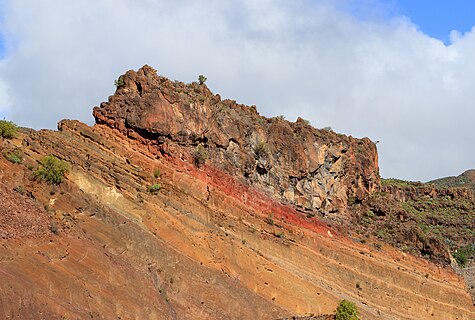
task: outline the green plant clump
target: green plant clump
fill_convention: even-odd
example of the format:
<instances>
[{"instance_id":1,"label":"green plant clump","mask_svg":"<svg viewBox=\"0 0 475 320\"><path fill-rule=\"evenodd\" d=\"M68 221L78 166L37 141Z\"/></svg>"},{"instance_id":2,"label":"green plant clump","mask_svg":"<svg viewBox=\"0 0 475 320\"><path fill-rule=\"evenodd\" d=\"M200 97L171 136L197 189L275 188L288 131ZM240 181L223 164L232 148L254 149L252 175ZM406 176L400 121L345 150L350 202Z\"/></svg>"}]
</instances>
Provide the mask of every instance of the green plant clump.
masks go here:
<instances>
[{"instance_id":1,"label":"green plant clump","mask_svg":"<svg viewBox=\"0 0 475 320\"><path fill-rule=\"evenodd\" d=\"M158 193L158 192L161 188L161 185L159 184L154 184L150 186L149 186L147 190L148 192L153 194Z\"/></svg>"},{"instance_id":2,"label":"green plant clump","mask_svg":"<svg viewBox=\"0 0 475 320\"><path fill-rule=\"evenodd\" d=\"M199 75L198 80L199 84L201 85L205 83L207 79L204 75Z\"/></svg>"},{"instance_id":3,"label":"green plant clump","mask_svg":"<svg viewBox=\"0 0 475 320\"><path fill-rule=\"evenodd\" d=\"M4 153L5 158L9 161L16 164L21 164L23 161L23 157L20 151L16 150L15 151Z\"/></svg>"},{"instance_id":4,"label":"green plant clump","mask_svg":"<svg viewBox=\"0 0 475 320\"><path fill-rule=\"evenodd\" d=\"M55 184L59 184L63 181L65 173L69 172L69 167L68 163L64 161L59 159L52 155L47 155L40 161L41 165L39 169L35 172L35 176L45 180L50 183Z\"/></svg>"},{"instance_id":5,"label":"green plant clump","mask_svg":"<svg viewBox=\"0 0 475 320\"><path fill-rule=\"evenodd\" d=\"M194 161L197 166L204 164L206 160L209 156L208 152L202 144L198 145L194 153Z\"/></svg>"},{"instance_id":6,"label":"green plant clump","mask_svg":"<svg viewBox=\"0 0 475 320\"><path fill-rule=\"evenodd\" d=\"M0 120L0 136L7 139L11 139L14 138L18 130L18 128L16 124L10 121L4 120Z\"/></svg>"},{"instance_id":7,"label":"green plant clump","mask_svg":"<svg viewBox=\"0 0 475 320\"><path fill-rule=\"evenodd\" d=\"M123 76L121 76L116 80L114 81L114 85L118 88L125 86L125 83L123 79Z\"/></svg>"},{"instance_id":8,"label":"green plant clump","mask_svg":"<svg viewBox=\"0 0 475 320\"><path fill-rule=\"evenodd\" d=\"M460 267L465 267L467 262L469 258L475 254L475 246L473 245L469 245L462 247L452 254L452 255L457 262Z\"/></svg>"},{"instance_id":9,"label":"green plant clump","mask_svg":"<svg viewBox=\"0 0 475 320\"><path fill-rule=\"evenodd\" d=\"M359 320L359 313L355 304L347 300L341 300L338 307L336 311L336 320Z\"/></svg>"}]
</instances>

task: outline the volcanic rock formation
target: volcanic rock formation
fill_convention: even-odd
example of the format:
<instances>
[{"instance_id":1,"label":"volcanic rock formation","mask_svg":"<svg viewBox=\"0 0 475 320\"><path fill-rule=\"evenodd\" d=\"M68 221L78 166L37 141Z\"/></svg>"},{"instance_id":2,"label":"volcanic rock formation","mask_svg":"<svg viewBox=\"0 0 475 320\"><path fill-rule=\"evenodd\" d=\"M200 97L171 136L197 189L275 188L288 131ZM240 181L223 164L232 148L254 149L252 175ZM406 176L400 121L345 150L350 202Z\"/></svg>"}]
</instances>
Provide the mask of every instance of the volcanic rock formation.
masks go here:
<instances>
[{"instance_id":1,"label":"volcanic rock formation","mask_svg":"<svg viewBox=\"0 0 475 320\"><path fill-rule=\"evenodd\" d=\"M158 76L152 68L146 66L136 72L131 70L121 77L115 94L99 108L93 108L97 124L90 127L78 121L62 120L57 131L24 129L13 139L0 139L1 152L21 154L21 161L11 162L0 156L0 318L10 319L276 319L296 316L311 318L310 314L332 314L341 299L352 300L358 307L363 319L475 319L475 310L464 281L450 267L432 263L383 243L377 247L349 237L335 228L337 221L351 219L353 205L364 206L367 199L380 193L376 148L369 139L357 139L313 128L301 119L293 123L278 118L270 119L259 116L254 107L244 106L212 94L205 85L174 82ZM44 155L52 155L69 163L72 169L61 184L49 184L34 175Z\"/></svg>"},{"instance_id":2,"label":"volcanic rock formation","mask_svg":"<svg viewBox=\"0 0 475 320\"><path fill-rule=\"evenodd\" d=\"M268 119L259 115L255 108L239 104L231 100L222 101L219 95L214 95L204 84L194 83L187 85L158 76L155 70L147 65L137 71L129 71L120 78L121 85L108 101L92 111L97 123L107 125L130 137L156 147L163 153L174 154L194 154L199 162L209 159L210 164L224 172L264 191L275 199L309 211L317 210L325 214L333 213L333 218L342 217L347 205L348 196L360 201L379 187L379 176L376 146L368 138L356 139L328 131L316 129L300 118L294 123L278 118Z\"/></svg>"}]
</instances>

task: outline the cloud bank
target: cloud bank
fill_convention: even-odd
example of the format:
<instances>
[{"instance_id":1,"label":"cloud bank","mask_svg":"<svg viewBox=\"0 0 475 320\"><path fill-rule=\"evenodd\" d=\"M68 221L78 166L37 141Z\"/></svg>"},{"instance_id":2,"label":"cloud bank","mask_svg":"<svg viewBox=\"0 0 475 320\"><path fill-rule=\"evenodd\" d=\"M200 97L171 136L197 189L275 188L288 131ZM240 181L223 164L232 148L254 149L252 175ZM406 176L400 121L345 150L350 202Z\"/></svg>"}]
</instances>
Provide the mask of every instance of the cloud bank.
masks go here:
<instances>
[{"instance_id":1,"label":"cloud bank","mask_svg":"<svg viewBox=\"0 0 475 320\"><path fill-rule=\"evenodd\" d=\"M292 122L298 116L308 119L315 127L331 126L335 131L379 141L380 167L382 176L424 181L443 176L459 174L466 169L475 167L475 131L472 124L475 117L475 91L471 88L475 80L475 30L462 34L453 31L449 46L424 34L405 17L374 18L376 1L365 1L369 18L361 18L366 7L360 7L358 16L349 10L351 1L269 0L210 1L93 0L71 1L49 0L38 1L14 0L0 2L4 15L0 29L5 42L5 56L0 62L0 112L21 125L37 128L53 128L62 118L73 118L92 124L91 109L114 92L113 80L126 71L149 64L165 76L187 82L196 81L198 73L208 76L207 84L215 92L243 103L255 104L261 113L268 116L283 115Z\"/></svg>"}]
</instances>

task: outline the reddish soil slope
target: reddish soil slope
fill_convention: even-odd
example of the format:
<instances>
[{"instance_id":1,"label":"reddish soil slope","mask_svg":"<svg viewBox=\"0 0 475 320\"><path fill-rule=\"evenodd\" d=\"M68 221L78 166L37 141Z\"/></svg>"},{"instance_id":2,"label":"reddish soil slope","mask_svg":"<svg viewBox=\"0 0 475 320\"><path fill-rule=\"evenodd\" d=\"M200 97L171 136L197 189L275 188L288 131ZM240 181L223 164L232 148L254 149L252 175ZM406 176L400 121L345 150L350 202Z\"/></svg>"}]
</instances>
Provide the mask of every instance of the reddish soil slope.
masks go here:
<instances>
[{"instance_id":1,"label":"reddish soil slope","mask_svg":"<svg viewBox=\"0 0 475 320\"><path fill-rule=\"evenodd\" d=\"M342 206L349 194L359 198L372 192L375 166L367 170L371 163L361 164L368 159L378 160L372 153L356 155L358 148L372 150L370 142L349 141L348 149L337 157L325 156L321 166L331 168L340 159L348 159L333 168L333 181L325 181L333 187L348 182L344 194L335 189L323 195L316 190L325 190L324 184L306 188L303 180L318 182L318 178L288 178L288 189L271 191L278 172L267 180L251 172L247 178L208 159L197 165L195 147L171 142L159 144L144 133L101 122L91 127L76 121L61 121L58 131L40 131L24 130L14 140L0 140L2 151L20 150L24 161L16 165L0 157L0 194L4 200L0 205L0 283L0 317L7 319L276 319L296 315L333 313L340 299L349 299L357 304L364 319L475 319L475 310L463 280L449 268L442 267L396 250L386 244L377 249L352 240L309 213L314 202L297 202L311 189L328 203L322 211L331 216L347 214ZM52 185L33 177L39 161L47 153L63 159L72 166L62 185ZM146 189L153 184L160 184L160 191L154 195ZM293 197L283 195L291 186L296 190ZM332 139L347 140L332 135L325 143L332 144ZM210 154L220 152L208 146Z\"/></svg>"}]
</instances>

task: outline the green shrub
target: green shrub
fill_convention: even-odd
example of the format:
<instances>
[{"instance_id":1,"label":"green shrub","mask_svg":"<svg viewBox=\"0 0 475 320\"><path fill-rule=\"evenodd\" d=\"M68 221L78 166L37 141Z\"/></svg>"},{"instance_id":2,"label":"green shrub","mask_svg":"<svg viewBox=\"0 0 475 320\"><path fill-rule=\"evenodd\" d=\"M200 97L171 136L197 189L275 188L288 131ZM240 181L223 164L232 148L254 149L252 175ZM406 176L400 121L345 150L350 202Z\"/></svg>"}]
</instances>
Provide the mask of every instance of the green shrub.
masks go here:
<instances>
[{"instance_id":1,"label":"green shrub","mask_svg":"<svg viewBox=\"0 0 475 320\"><path fill-rule=\"evenodd\" d=\"M199 145L198 145L194 153L194 159L195 165L200 166L198 165L204 164L209 155L208 152L202 144L201 144Z\"/></svg>"},{"instance_id":2,"label":"green shrub","mask_svg":"<svg viewBox=\"0 0 475 320\"><path fill-rule=\"evenodd\" d=\"M455 252L452 255L455 260L456 260L458 265L463 268L466 264L469 258L471 258L475 253L475 246L473 245L468 245L460 248Z\"/></svg>"},{"instance_id":3,"label":"green shrub","mask_svg":"<svg viewBox=\"0 0 475 320\"><path fill-rule=\"evenodd\" d=\"M125 86L125 83L123 79L123 76L121 76L116 80L114 81L114 85L118 88Z\"/></svg>"},{"instance_id":4,"label":"green shrub","mask_svg":"<svg viewBox=\"0 0 475 320\"><path fill-rule=\"evenodd\" d=\"M336 320L359 320L359 313L355 304L347 300L341 300L338 307L336 311Z\"/></svg>"},{"instance_id":5,"label":"green shrub","mask_svg":"<svg viewBox=\"0 0 475 320\"><path fill-rule=\"evenodd\" d=\"M7 160L13 163L18 164L22 163L23 161L23 157L20 151L16 150L15 150L11 152L5 152L4 155Z\"/></svg>"},{"instance_id":6,"label":"green shrub","mask_svg":"<svg viewBox=\"0 0 475 320\"><path fill-rule=\"evenodd\" d=\"M41 161L41 165L39 169L35 172L35 176L45 180L50 183L55 184L59 184L63 181L65 173L69 172L69 167L68 163L64 161L59 159L52 155L49 155L44 157Z\"/></svg>"},{"instance_id":7,"label":"green shrub","mask_svg":"<svg viewBox=\"0 0 475 320\"><path fill-rule=\"evenodd\" d=\"M199 84L201 85L205 83L207 79L204 75L199 75L198 80Z\"/></svg>"},{"instance_id":8,"label":"green shrub","mask_svg":"<svg viewBox=\"0 0 475 320\"><path fill-rule=\"evenodd\" d=\"M150 193L154 194L159 193L157 192L161 189L161 185L159 184L154 184L150 186L149 186L147 190Z\"/></svg>"},{"instance_id":9,"label":"green shrub","mask_svg":"<svg viewBox=\"0 0 475 320\"><path fill-rule=\"evenodd\" d=\"M18 128L16 124L10 121L4 120L0 120L0 135L1 137L9 139L14 138L18 130Z\"/></svg>"}]
</instances>

